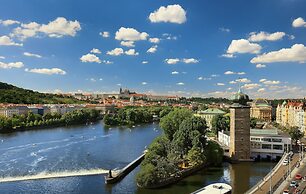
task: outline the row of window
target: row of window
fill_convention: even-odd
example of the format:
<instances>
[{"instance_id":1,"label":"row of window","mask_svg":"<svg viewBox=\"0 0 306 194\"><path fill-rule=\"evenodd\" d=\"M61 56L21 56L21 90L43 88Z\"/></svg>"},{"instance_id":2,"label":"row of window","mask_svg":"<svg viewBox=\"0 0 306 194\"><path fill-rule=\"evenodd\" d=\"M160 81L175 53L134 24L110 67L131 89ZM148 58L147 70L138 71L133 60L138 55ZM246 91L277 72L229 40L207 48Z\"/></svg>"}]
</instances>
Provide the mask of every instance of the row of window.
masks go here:
<instances>
[{"instance_id":1,"label":"row of window","mask_svg":"<svg viewBox=\"0 0 306 194\"><path fill-rule=\"evenodd\" d=\"M273 142L282 142L282 139L270 138L251 138L251 141L258 141Z\"/></svg>"}]
</instances>

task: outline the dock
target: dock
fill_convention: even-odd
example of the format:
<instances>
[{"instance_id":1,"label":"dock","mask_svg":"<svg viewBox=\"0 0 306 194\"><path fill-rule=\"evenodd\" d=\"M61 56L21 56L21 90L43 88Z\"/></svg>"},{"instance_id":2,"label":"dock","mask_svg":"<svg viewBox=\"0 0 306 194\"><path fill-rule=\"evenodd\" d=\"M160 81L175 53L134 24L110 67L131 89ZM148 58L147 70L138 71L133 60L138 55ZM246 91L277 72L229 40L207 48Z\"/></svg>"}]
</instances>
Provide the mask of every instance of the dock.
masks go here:
<instances>
[{"instance_id":1,"label":"dock","mask_svg":"<svg viewBox=\"0 0 306 194\"><path fill-rule=\"evenodd\" d=\"M145 156L146 150L145 152L122 169L120 170L118 170L113 173L114 172L110 170L109 174L106 176L105 177L105 183L108 184L113 184L118 182L124 178L127 175L141 163Z\"/></svg>"}]
</instances>

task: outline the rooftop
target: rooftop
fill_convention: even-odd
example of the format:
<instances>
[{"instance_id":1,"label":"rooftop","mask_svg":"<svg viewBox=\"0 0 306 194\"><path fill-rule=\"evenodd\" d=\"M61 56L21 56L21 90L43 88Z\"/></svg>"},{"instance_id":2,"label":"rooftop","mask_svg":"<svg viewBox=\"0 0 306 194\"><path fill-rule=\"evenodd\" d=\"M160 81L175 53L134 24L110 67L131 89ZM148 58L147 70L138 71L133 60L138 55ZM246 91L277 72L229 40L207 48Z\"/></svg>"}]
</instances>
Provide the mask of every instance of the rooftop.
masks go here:
<instances>
[{"instance_id":1,"label":"rooftop","mask_svg":"<svg viewBox=\"0 0 306 194\"><path fill-rule=\"evenodd\" d=\"M203 111L200 111L197 113L202 114L223 114L227 113L219 109L215 108L210 108L208 109L207 109Z\"/></svg>"}]
</instances>

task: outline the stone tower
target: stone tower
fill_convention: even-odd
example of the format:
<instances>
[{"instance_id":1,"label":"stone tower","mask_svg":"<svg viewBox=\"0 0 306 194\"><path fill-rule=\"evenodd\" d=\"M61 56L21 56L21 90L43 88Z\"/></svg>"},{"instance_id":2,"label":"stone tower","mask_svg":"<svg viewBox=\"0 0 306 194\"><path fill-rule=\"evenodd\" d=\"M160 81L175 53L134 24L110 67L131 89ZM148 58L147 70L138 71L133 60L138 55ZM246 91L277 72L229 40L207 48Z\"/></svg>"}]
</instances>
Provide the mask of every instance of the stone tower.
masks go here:
<instances>
[{"instance_id":1,"label":"stone tower","mask_svg":"<svg viewBox=\"0 0 306 194\"><path fill-rule=\"evenodd\" d=\"M234 103L231 105L230 110L230 146L229 153L232 160L237 161L246 161L250 160L250 108L247 104L247 103L249 99L248 95L242 93L240 89L237 93L233 95L231 99Z\"/></svg>"}]
</instances>

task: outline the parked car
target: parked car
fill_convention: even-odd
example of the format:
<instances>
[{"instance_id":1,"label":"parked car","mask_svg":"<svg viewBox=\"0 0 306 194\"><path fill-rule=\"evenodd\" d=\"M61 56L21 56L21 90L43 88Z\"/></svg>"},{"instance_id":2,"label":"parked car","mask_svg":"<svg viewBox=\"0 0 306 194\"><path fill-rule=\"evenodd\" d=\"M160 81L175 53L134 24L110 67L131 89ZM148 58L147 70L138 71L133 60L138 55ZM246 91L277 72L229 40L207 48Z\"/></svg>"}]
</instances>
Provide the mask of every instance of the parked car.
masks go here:
<instances>
[{"instance_id":1,"label":"parked car","mask_svg":"<svg viewBox=\"0 0 306 194\"><path fill-rule=\"evenodd\" d=\"M302 175L300 174L296 174L295 179L296 180L301 180L302 179Z\"/></svg>"},{"instance_id":2,"label":"parked car","mask_svg":"<svg viewBox=\"0 0 306 194\"><path fill-rule=\"evenodd\" d=\"M283 165L288 165L289 161L288 159L285 159L282 164Z\"/></svg>"},{"instance_id":3,"label":"parked car","mask_svg":"<svg viewBox=\"0 0 306 194\"><path fill-rule=\"evenodd\" d=\"M291 181L290 186L291 187L298 187L298 185L297 181Z\"/></svg>"},{"instance_id":4,"label":"parked car","mask_svg":"<svg viewBox=\"0 0 306 194\"><path fill-rule=\"evenodd\" d=\"M283 191L283 194L289 194L289 190L287 189Z\"/></svg>"}]
</instances>

